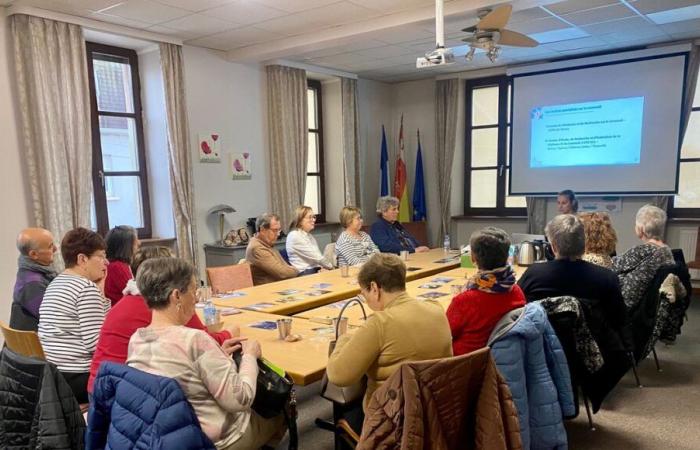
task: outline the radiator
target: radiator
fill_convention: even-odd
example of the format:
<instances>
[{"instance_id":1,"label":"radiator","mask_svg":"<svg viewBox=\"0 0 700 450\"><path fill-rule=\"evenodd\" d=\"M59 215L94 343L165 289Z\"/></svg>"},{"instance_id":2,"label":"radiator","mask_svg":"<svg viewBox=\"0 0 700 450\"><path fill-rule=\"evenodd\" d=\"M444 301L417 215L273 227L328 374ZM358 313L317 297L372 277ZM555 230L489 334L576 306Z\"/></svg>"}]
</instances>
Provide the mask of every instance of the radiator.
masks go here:
<instances>
[{"instance_id":1,"label":"radiator","mask_svg":"<svg viewBox=\"0 0 700 450\"><path fill-rule=\"evenodd\" d=\"M687 262L697 259L700 255L695 255L697 242L698 232L698 228L680 228L679 245L683 252L685 258ZM700 270L691 269L690 272L692 280L700 280Z\"/></svg>"}]
</instances>

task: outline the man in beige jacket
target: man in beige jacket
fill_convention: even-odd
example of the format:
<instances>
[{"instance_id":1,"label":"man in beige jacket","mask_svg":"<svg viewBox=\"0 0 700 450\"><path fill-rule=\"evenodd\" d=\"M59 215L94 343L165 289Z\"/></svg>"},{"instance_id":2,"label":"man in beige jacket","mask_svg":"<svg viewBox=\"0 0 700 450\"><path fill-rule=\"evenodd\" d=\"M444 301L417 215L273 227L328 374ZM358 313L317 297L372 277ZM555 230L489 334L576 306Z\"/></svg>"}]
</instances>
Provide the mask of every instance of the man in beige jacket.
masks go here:
<instances>
[{"instance_id":1,"label":"man in beige jacket","mask_svg":"<svg viewBox=\"0 0 700 450\"><path fill-rule=\"evenodd\" d=\"M256 234L251 238L246 250L246 261L251 265L251 269L254 285L259 285L281 280L292 278L298 275L297 269L286 263L274 245L281 230L281 226L278 215L271 213L264 213L256 219Z\"/></svg>"}]
</instances>

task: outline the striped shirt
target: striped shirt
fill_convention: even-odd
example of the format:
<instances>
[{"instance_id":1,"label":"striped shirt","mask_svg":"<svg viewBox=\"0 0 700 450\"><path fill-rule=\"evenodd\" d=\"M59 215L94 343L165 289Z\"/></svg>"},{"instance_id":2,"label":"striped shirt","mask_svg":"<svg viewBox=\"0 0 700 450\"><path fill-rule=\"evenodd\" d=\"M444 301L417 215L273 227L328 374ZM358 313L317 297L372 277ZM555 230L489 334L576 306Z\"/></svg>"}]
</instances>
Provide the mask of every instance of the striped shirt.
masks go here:
<instances>
[{"instance_id":1,"label":"striped shirt","mask_svg":"<svg viewBox=\"0 0 700 450\"><path fill-rule=\"evenodd\" d=\"M336 242L336 253L338 257L338 265L357 265L365 262L375 253L379 252L378 248L367 233L360 231L358 237L352 235L346 231L343 231Z\"/></svg>"},{"instance_id":2,"label":"striped shirt","mask_svg":"<svg viewBox=\"0 0 700 450\"><path fill-rule=\"evenodd\" d=\"M40 309L38 333L47 360L57 366L60 371L80 373L89 371L91 362L101 327L110 308L110 301L106 300L95 283L81 276L63 273L57 276L47 287Z\"/></svg>"}]
</instances>

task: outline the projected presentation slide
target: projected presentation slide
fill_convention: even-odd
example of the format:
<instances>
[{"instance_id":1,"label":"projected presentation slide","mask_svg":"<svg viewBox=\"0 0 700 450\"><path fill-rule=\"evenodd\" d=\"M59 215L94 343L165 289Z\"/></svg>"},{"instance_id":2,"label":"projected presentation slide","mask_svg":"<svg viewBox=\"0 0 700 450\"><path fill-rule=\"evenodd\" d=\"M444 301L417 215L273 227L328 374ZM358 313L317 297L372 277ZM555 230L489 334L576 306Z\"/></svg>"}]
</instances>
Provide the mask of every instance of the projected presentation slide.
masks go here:
<instances>
[{"instance_id":1,"label":"projected presentation slide","mask_svg":"<svg viewBox=\"0 0 700 450\"><path fill-rule=\"evenodd\" d=\"M640 164L644 97L629 97L591 102L535 107L530 110L531 129L530 168L580 166L623 165Z\"/></svg>"}]
</instances>

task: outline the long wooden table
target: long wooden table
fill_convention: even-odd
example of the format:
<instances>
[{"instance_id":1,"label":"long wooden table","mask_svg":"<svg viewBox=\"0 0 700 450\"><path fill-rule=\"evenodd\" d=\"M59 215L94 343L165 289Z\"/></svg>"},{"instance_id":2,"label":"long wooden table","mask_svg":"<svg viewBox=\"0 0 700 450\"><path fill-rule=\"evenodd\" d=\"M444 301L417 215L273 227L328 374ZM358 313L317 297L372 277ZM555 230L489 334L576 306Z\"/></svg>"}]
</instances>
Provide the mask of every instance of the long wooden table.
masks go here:
<instances>
[{"instance_id":1,"label":"long wooden table","mask_svg":"<svg viewBox=\"0 0 700 450\"><path fill-rule=\"evenodd\" d=\"M464 285L469 277L476 273L476 268L456 268L436 275L408 282L406 286L407 293L414 298L423 299L431 298L440 304L446 310L456 292L452 290ZM294 317L304 318L316 323L331 323L333 317L337 317L345 301L336 303L308 310L294 315ZM344 311L344 317L348 317L350 325L359 326L364 322L362 309L357 303L353 303ZM516 275L518 279L527 268L515 266ZM372 315L372 311L365 303L364 308L367 316Z\"/></svg>"},{"instance_id":2,"label":"long wooden table","mask_svg":"<svg viewBox=\"0 0 700 450\"><path fill-rule=\"evenodd\" d=\"M273 314L290 315L356 296L359 292L359 287L356 279L359 269L351 266L349 277L342 277L339 269L321 272L312 275L290 279L239 290L234 293L235 297L231 296L214 299L215 305L224 307L248 308L258 311ZM455 254L445 255L442 249L433 249L428 252L411 254L406 262L407 268L407 281L427 277L459 266L459 256ZM441 261L448 257L449 261Z\"/></svg>"},{"instance_id":3,"label":"long wooden table","mask_svg":"<svg viewBox=\"0 0 700 450\"><path fill-rule=\"evenodd\" d=\"M299 318L292 318L292 333L301 335L302 339L296 342L288 342L280 339L276 326L276 320L283 318L289 319L291 317L251 311L243 311L238 314L222 316L223 325L234 323L240 325L242 336L260 341L263 357L286 371L298 385L307 385L321 379L326 369L329 344L332 334L332 327ZM275 324L275 329L263 329L249 326L263 322L271 322ZM201 309L197 313L201 316Z\"/></svg>"}]
</instances>

